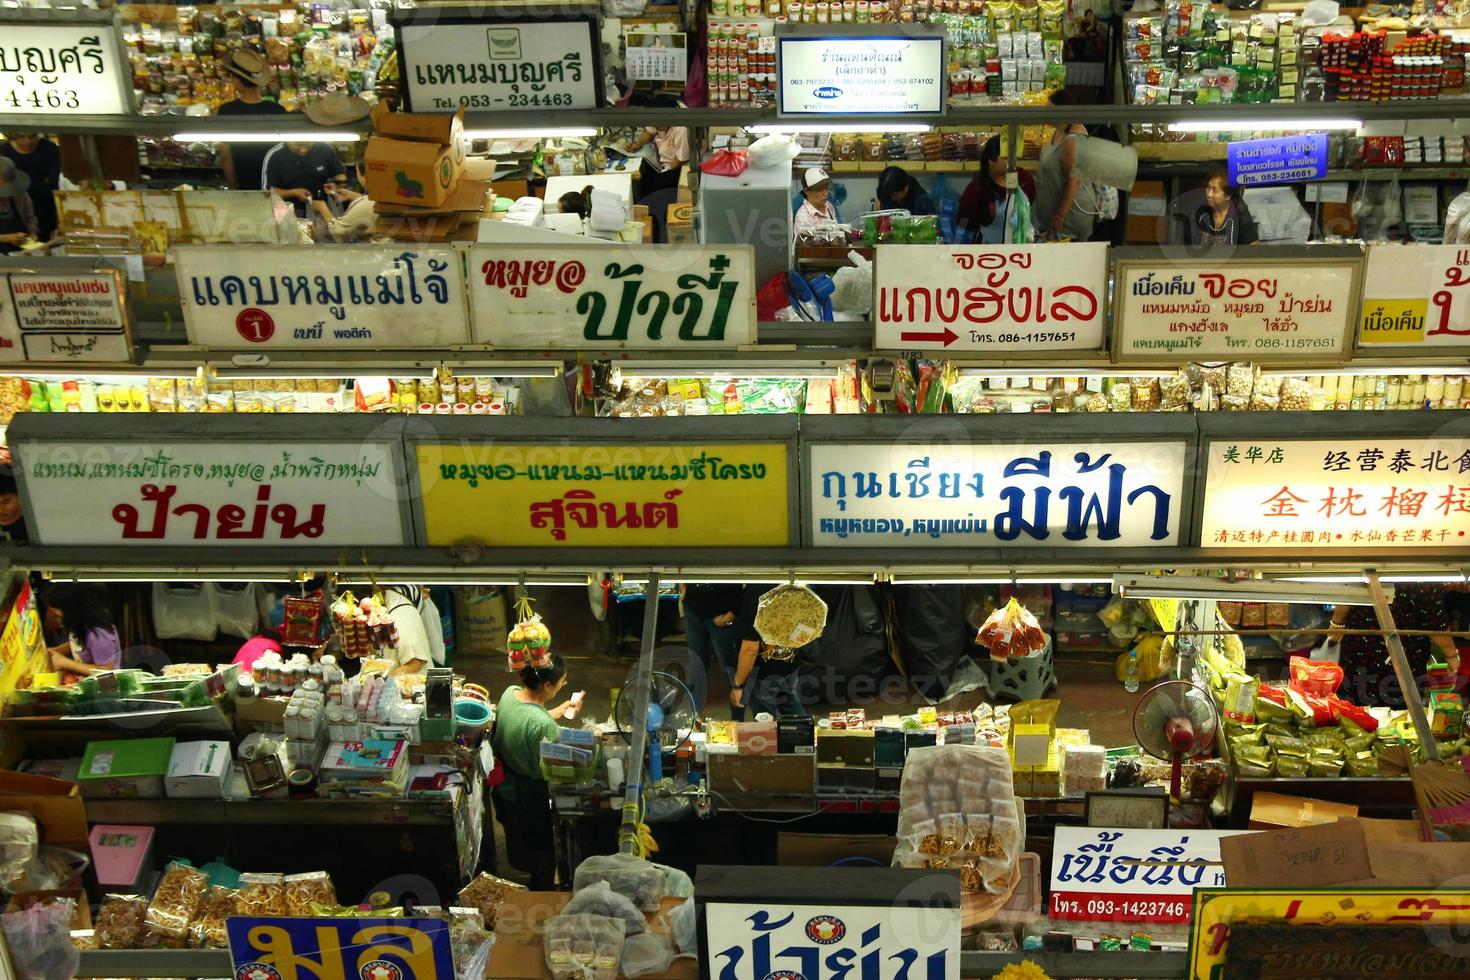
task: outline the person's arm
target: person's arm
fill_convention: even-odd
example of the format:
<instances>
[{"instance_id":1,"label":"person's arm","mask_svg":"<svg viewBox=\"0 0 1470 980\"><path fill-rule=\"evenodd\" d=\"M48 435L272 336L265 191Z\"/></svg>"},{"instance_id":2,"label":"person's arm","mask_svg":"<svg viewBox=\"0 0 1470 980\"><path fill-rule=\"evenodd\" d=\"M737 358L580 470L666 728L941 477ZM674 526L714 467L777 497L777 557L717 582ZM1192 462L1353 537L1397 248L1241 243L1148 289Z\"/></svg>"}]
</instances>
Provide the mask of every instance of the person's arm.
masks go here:
<instances>
[{"instance_id":1,"label":"person's arm","mask_svg":"<svg viewBox=\"0 0 1470 980\"><path fill-rule=\"evenodd\" d=\"M1059 151L1061 171L1064 179L1063 193L1049 227L1052 232L1059 234L1072 207L1081 185L1081 178L1071 175L1076 161L1077 147L1076 142L1069 133L1064 139Z\"/></svg>"},{"instance_id":2,"label":"person's arm","mask_svg":"<svg viewBox=\"0 0 1470 980\"><path fill-rule=\"evenodd\" d=\"M751 640L743 640L738 655L738 660L730 694L730 702L733 707L740 708L745 707L745 694L744 689L755 667L760 649L760 642Z\"/></svg>"},{"instance_id":3,"label":"person's arm","mask_svg":"<svg viewBox=\"0 0 1470 980\"><path fill-rule=\"evenodd\" d=\"M106 669L72 658L62 651L69 651L69 646L64 645L52 649L50 658L53 671L62 672L69 672L85 676Z\"/></svg>"},{"instance_id":4,"label":"person's arm","mask_svg":"<svg viewBox=\"0 0 1470 980\"><path fill-rule=\"evenodd\" d=\"M1439 652L1452 673L1457 673L1460 665L1460 655L1452 637L1446 633L1436 633L1431 636L1432 643Z\"/></svg>"},{"instance_id":5,"label":"person's arm","mask_svg":"<svg viewBox=\"0 0 1470 980\"><path fill-rule=\"evenodd\" d=\"M561 704L547 710L549 715L555 720L559 721L565 718L569 709L580 709L585 693L586 692L578 691L573 693L569 699Z\"/></svg>"},{"instance_id":6,"label":"person's arm","mask_svg":"<svg viewBox=\"0 0 1470 980\"><path fill-rule=\"evenodd\" d=\"M1332 644L1340 643L1343 636L1346 622L1351 608L1346 605L1336 605L1332 612L1329 631L1327 635L1327 641Z\"/></svg>"},{"instance_id":7,"label":"person's arm","mask_svg":"<svg viewBox=\"0 0 1470 980\"><path fill-rule=\"evenodd\" d=\"M238 189L238 182L232 153L230 145L226 143L220 143L217 150L217 158L223 171L228 186L232 189Z\"/></svg>"}]
</instances>

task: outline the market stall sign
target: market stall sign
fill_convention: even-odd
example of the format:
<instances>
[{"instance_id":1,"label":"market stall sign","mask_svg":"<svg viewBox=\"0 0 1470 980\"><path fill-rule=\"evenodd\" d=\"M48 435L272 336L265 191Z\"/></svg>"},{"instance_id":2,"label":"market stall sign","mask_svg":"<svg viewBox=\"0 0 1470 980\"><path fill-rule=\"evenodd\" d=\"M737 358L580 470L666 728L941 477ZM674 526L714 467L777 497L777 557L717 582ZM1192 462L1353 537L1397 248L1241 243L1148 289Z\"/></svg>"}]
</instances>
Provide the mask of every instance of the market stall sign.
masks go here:
<instances>
[{"instance_id":1,"label":"market stall sign","mask_svg":"<svg viewBox=\"0 0 1470 980\"><path fill-rule=\"evenodd\" d=\"M541 17L531 20L509 20L480 10L460 7L439 7L396 14L397 47L407 107L414 112L451 112L455 110L528 110L594 108L600 107L601 49L596 16Z\"/></svg>"},{"instance_id":2,"label":"market stall sign","mask_svg":"<svg viewBox=\"0 0 1470 980\"><path fill-rule=\"evenodd\" d=\"M60 114L121 115L133 112L131 73L127 58L123 54L116 26L111 21L90 17L78 22L68 19L46 20L43 13L0 17L0 115L56 115Z\"/></svg>"},{"instance_id":3,"label":"market stall sign","mask_svg":"<svg viewBox=\"0 0 1470 980\"><path fill-rule=\"evenodd\" d=\"M7 702L14 691L29 687L31 679L35 674L50 671L50 664L43 636L41 618L36 602L36 597L28 582L24 582L21 586L0 636L0 707Z\"/></svg>"},{"instance_id":4,"label":"market stall sign","mask_svg":"<svg viewBox=\"0 0 1470 980\"><path fill-rule=\"evenodd\" d=\"M1083 443L946 443L930 445L899 443L811 443L807 476L810 544L820 547L1166 547L1180 545L1188 444L1182 441Z\"/></svg>"},{"instance_id":5,"label":"market stall sign","mask_svg":"<svg viewBox=\"0 0 1470 980\"><path fill-rule=\"evenodd\" d=\"M216 245L177 247L175 258L186 329L190 342L210 349L287 350L439 348L471 342L466 316L461 255L443 246L371 245L314 248L258 246L225 247Z\"/></svg>"},{"instance_id":6,"label":"market stall sign","mask_svg":"<svg viewBox=\"0 0 1470 980\"><path fill-rule=\"evenodd\" d=\"M74 362L79 363L130 362L133 354L125 307L125 287L120 273L108 270L92 272L0 274L0 362Z\"/></svg>"},{"instance_id":7,"label":"market stall sign","mask_svg":"<svg viewBox=\"0 0 1470 980\"><path fill-rule=\"evenodd\" d=\"M756 342L755 272L751 246L680 246L676 248L582 245L553 248L511 245L478 245L470 253L471 308L478 342L514 349L668 349L717 351Z\"/></svg>"},{"instance_id":8,"label":"market stall sign","mask_svg":"<svg viewBox=\"0 0 1470 980\"><path fill-rule=\"evenodd\" d=\"M1099 349L1103 346L1108 255L1105 243L1000 246L941 246L885 245L876 249L875 287L876 343L879 349L985 351L999 356L1028 351L1056 352Z\"/></svg>"},{"instance_id":9,"label":"market stall sign","mask_svg":"<svg viewBox=\"0 0 1470 980\"><path fill-rule=\"evenodd\" d=\"M1470 923L1470 891L1463 888L1227 889L1205 886L1196 893L1191 927L1188 977L1192 980L1216 980L1225 975L1235 924L1243 920L1353 929L1369 926L1413 925L1419 928L1424 962L1386 961L1377 949L1358 952L1340 941L1332 957L1301 962L1294 976L1309 976L1329 971L1335 976L1397 976L1439 976L1415 968L1433 964L1435 953L1458 957L1463 976L1463 943L1433 948L1436 934L1448 943Z\"/></svg>"},{"instance_id":10,"label":"market stall sign","mask_svg":"<svg viewBox=\"0 0 1470 980\"><path fill-rule=\"evenodd\" d=\"M415 445L427 546L449 546L471 538L495 547L781 547L792 543L786 443L719 444L675 443L656 445L485 443L419 443Z\"/></svg>"},{"instance_id":11,"label":"market stall sign","mask_svg":"<svg viewBox=\"0 0 1470 980\"><path fill-rule=\"evenodd\" d=\"M143 439L128 443L21 439L12 443L32 543L48 545L177 545L213 547L410 545L402 514L397 445L389 442L166 442Z\"/></svg>"},{"instance_id":12,"label":"market stall sign","mask_svg":"<svg viewBox=\"0 0 1470 980\"><path fill-rule=\"evenodd\" d=\"M1340 360L1346 354L1357 312L1356 300L1361 261L1357 259L1251 261L1245 258L1208 261L1119 260L1116 285L1115 346L1118 361L1178 361L1181 355L1196 359L1222 358L1261 361L1311 358Z\"/></svg>"},{"instance_id":13,"label":"market stall sign","mask_svg":"<svg viewBox=\"0 0 1470 980\"><path fill-rule=\"evenodd\" d=\"M758 907L736 903L712 902L705 904L704 975L722 980L797 980L859 973L866 977L907 977L929 980L960 980L961 909L907 906L762 904Z\"/></svg>"},{"instance_id":14,"label":"market stall sign","mask_svg":"<svg viewBox=\"0 0 1470 980\"><path fill-rule=\"evenodd\" d=\"M1470 248L1458 245L1374 245L1369 248L1356 346L1361 349L1398 348L1424 350L1452 347L1470 347L1470 300L1465 287L1470 286Z\"/></svg>"},{"instance_id":15,"label":"market stall sign","mask_svg":"<svg viewBox=\"0 0 1470 980\"><path fill-rule=\"evenodd\" d=\"M1227 146L1227 167L1230 184L1237 186L1256 186L1320 180L1327 175L1328 138L1326 133L1309 133L1294 136L1229 142Z\"/></svg>"},{"instance_id":16,"label":"market stall sign","mask_svg":"<svg viewBox=\"0 0 1470 980\"><path fill-rule=\"evenodd\" d=\"M241 980L294 980L309 977L313 980L411 980L415 978L451 978L456 975L447 921L440 919L309 917L239 917L230 917L226 923L234 978Z\"/></svg>"},{"instance_id":17,"label":"market stall sign","mask_svg":"<svg viewBox=\"0 0 1470 980\"><path fill-rule=\"evenodd\" d=\"M945 110L948 78L944 36L916 34L909 36L837 36L777 35L778 113L784 116L942 114Z\"/></svg>"},{"instance_id":18,"label":"market stall sign","mask_svg":"<svg viewBox=\"0 0 1470 980\"><path fill-rule=\"evenodd\" d=\"M1316 548L1375 549L1379 554L1401 554L1429 548L1465 548L1470 542L1470 438L1410 438L1387 436L1381 438L1301 440L1263 438L1211 439L1206 443L1206 482L1201 520L1200 547L1261 550Z\"/></svg>"},{"instance_id":19,"label":"market stall sign","mask_svg":"<svg viewBox=\"0 0 1470 980\"><path fill-rule=\"evenodd\" d=\"M1220 839L1243 831L1182 830L1178 831L1057 827L1052 860L1049 915L1055 920L1161 923L1188 923L1196 887L1221 887L1226 883L1220 855Z\"/></svg>"}]
</instances>

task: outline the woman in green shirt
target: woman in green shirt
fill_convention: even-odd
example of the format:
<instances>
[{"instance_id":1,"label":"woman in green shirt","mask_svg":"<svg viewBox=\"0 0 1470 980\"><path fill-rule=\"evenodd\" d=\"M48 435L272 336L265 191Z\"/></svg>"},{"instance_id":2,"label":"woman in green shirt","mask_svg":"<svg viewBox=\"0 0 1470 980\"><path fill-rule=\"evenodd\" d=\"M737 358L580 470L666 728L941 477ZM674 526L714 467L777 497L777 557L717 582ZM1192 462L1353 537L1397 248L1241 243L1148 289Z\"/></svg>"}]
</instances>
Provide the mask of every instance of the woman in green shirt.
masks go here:
<instances>
[{"instance_id":1,"label":"woman in green shirt","mask_svg":"<svg viewBox=\"0 0 1470 980\"><path fill-rule=\"evenodd\" d=\"M530 887L534 890L552 890L555 886L555 848L549 792L540 770L540 745L543 740L556 741L559 719L574 717L584 695L580 691L555 707L547 707L566 684L566 663L553 653L548 666L540 668L526 667L520 672L521 684L508 687L498 702L492 741L493 752L503 766L506 779L492 791L497 816L505 831L507 856L512 867L531 875Z\"/></svg>"}]
</instances>

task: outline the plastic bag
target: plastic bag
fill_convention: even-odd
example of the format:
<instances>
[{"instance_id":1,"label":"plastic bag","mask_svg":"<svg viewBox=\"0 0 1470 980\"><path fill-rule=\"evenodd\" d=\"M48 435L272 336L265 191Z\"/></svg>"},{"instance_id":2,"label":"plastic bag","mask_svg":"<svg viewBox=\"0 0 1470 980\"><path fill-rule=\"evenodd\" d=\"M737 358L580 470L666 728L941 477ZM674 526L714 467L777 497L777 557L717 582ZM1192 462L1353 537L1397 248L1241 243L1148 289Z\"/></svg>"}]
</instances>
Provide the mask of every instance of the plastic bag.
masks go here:
<instances>
[{"instance_id":1,"label":"plastic bag","mask_svg":"<svg viewBox=\"0 0 1470 980\"><path fill-rule=\"evenodd\" d=\"M0 886L10 891L23 890L21 886L38 851L39 833L34 818L24 814L5 812L0 812Z\"/></svg>"},{"instance_id":2,"label":"plastic bag","mask_svg":"<svg viewBox=\"0 0 1470 980\"><path fill-rule=\"evenodd\" d=\"M646 931L646 921L643 914L630 898L613 890L607 881L599 880L585 888L578 890L562 910L567 915L587 914L619 919L625 923L625 936L631 937Z\"/></svg>"},{"instance_id":3,"label":"plastic bag","mask_svg":"<svg viewBox=\"0 0 1470 980\"><path fill-rule=\"evenodd\" d=\"M0 919L15 976L23 980L50 980L74 976L80 967L79 951L71 941L71 921L74 903L68 900L46 905L37 904L26 910L3 915Z\"/></svg>"},{"instance_id":4,"label":"plastic bag","mask_svg":"<svg viewBox=\"0 0 1470 980\"><path fill-rule=\"evenodd\" d=\"M563 914L546 920L543 933L543 944L545 959L554 980L615 980L619 971L624 941L622 920L586 914L573 915Z\"/></svg>"},{"instance_id":5,"label":"plastic bag","mask_svg":"<svg viewBox=\"0 0 1470 980\"><path fill-rule=\"evenodd\" d=\"M834 311L866 315L871 311L873 290L873 271L871 262L857 252L848 252L848 259L851 265L837 270L833 275L834 290L831 299Z\"/></svg>"},{"instance_id":6,"label":"plastic bag","mask_svg":"<svg viewBox=\"0 0 1470 980\"><path fill-rule=\"evenodd\" d=\"M1344 677L1344 671L1338 664L1324 661L1313 660L1299 656L1292 656L1289 661L1290 678L1289 687L1304 694L1321 698L1335 694L1341 685Z\"/></svg>"},{"instance_id":7,"label":"plastic bag","mask_svg":"<svg viewBox=\"0 0 1470 980\"><path fill-rule=\"evenodd\" d=\"M258 621L257 585L248 583L206 583L205 588L210 591L217 629L220 634L247 639L255 635Z\"/></svg>"},{"instance_id":8,"label":"plastic bag","mask_svg":"<svg viewBox=\"0 0 1470 980\"><path fill-rule=\"evenodd\" d=\"M152 608L155 634L160 639L189 639L203 641L215 640L218 631L214 609L212 592L203 586L178 583L154 582L152 594Z\"/></svg>"},{"instance_id":9,"label":"plastic bag","mask_svg":"<svg viewBox=\"0 0 1470 980\"><path fill-rule=\"evenodd\" d=\"M1000 660L1029 656L1045 648L1047 639L1035 617L1012 597L1004 607L991 614L980 628L976 642L989 650L992 658Z\"/></svg>"},{"instance_id":10,"label":"plastic bag","mask_svg":"<svg viewBox=\"0 0 1470 980\"><path fill-rule=\"evenodd\" d=\"M700 164L700 170L706 174L731 177L738 176L744 172L749 165L747 152L743 150L733 150L726 147L715 151L709 159Z\"/></svg>"},{"instance_id":11,"label":"plastic bag","mask_svg":"<svg viewBox=\"0 0 1470 980\"><path fill-rule=\"evenodd\" d=\"M90 858L87 854L51 845L42 845L37 851L35 856L27 865L22 879L14 884L13 891L49 891L80 887L83 875L90 864Z\"/></svg>"},{"instance_id":12,"label":"plastic bag","mask_svg":"<svg viewBox=\"0 0 1470 980\"><path fill-rule=\"evenodd\" d=\"M676 956L675 951L665 934L651 932L625 938L621 962L622 971L629 979L649 975L660 975L666 973Z\"/></svg>"},{"instance_id":13,"label":"plastic bag","mask_svg":"<svg viewBox=\"0 0 1470 980\"><path fill-rule=\"evenodd\" d=\"M692 896L669 914L670 928L680 955L698 955L698 940L696 906Z\"/></svg>"},{"instance_id":14,"label":"plastic bag","mask_svg":"<svg viewBox=\"0 0 1470 980\"><path fill-rule=\"evenodd\" d=\"M795 649L806 645L821 636L826 626L827 604L809 588L794 583L775 587L760 597L754 621L754 626L762 641L771 646L784 649Z\"/></svg>"},{"instance_id":15,"label":"plastic bag","mask_svg":"<svg viewBox=\"0 0 1470 980\"><path fill-rule=\"evenodd\" d=\"M586 859L574 870L573 891L580 892L599 881L606 881L615 892L629 898L640 910L657 911L667 889L664 874L650 862L627 854L593 856Z\"/></svg>"},{"instance_id":16,"label":"plastic bag","mask_svg":"<svg viewBox=\"0 0 1470 980\"><path fill-rule=\"evenodd\" d=\"M1340 644L1331 640L1326 640L1318 647L1313 650L1310 658L1311 662L1335 664L1340 664L1341 648Z\"/></svg>"},{"instance_id":17,"label":"plastic bag","mask_svg":"<svg viewBox=\"0 0 1470 980\"><path fill-rule=\"evenodd\" d=\"M790 136L779 134L771 134L762 137L751 144L747 152L748 167L761 169L775 167L785 167L800 154L801 148Z\"/></svg>"}]
</instances>

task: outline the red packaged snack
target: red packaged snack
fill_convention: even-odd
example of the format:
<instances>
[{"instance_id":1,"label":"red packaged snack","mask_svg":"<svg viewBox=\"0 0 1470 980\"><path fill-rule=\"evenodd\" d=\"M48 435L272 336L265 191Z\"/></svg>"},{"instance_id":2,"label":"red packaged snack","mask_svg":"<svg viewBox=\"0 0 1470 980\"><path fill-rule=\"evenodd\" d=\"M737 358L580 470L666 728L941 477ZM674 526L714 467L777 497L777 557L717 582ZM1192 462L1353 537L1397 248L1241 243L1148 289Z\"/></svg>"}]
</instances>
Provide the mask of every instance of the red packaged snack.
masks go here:
<instances>
[{"instance_id":1,"label":"red packaged snack","mask_svg":"<svg viewBox=\"0 0 1470 980\"><path fill-rule=\"evenodd\" d=\"M1333 696L1326 700L1338 714L1352 723L1365 732L1375 732L1379 726L1378 719L1365 708Z\"/></svg>"},{"instance_id":2,"label":"red packaged snack","mask_svg":"<svg viewBox=\"0 0 1470 980\"><path fill-rule=\"evenodd\" d=\"M1041 629L1035 617L1012 598L1004 607L991 614L980 628L976 643L987 648L994 659L1006 659L1029 656L1043 649L1047 641L1046 635Z\"/></svg>"},{"instance_id":3,"label":"red packaged snack","mask_svg":"<svg viewBox=\"0 0 1470 980\"><path fill-rule=\"evenodd\" d=\"M1312 696L1323 697L1334 695L1341 685L1345 674L1339 665L1328 661L1316 661L1300 656L1292 656L1289 661L1290 679L1289 686L1293 689Z\"/></svg>"}]
</instances>

